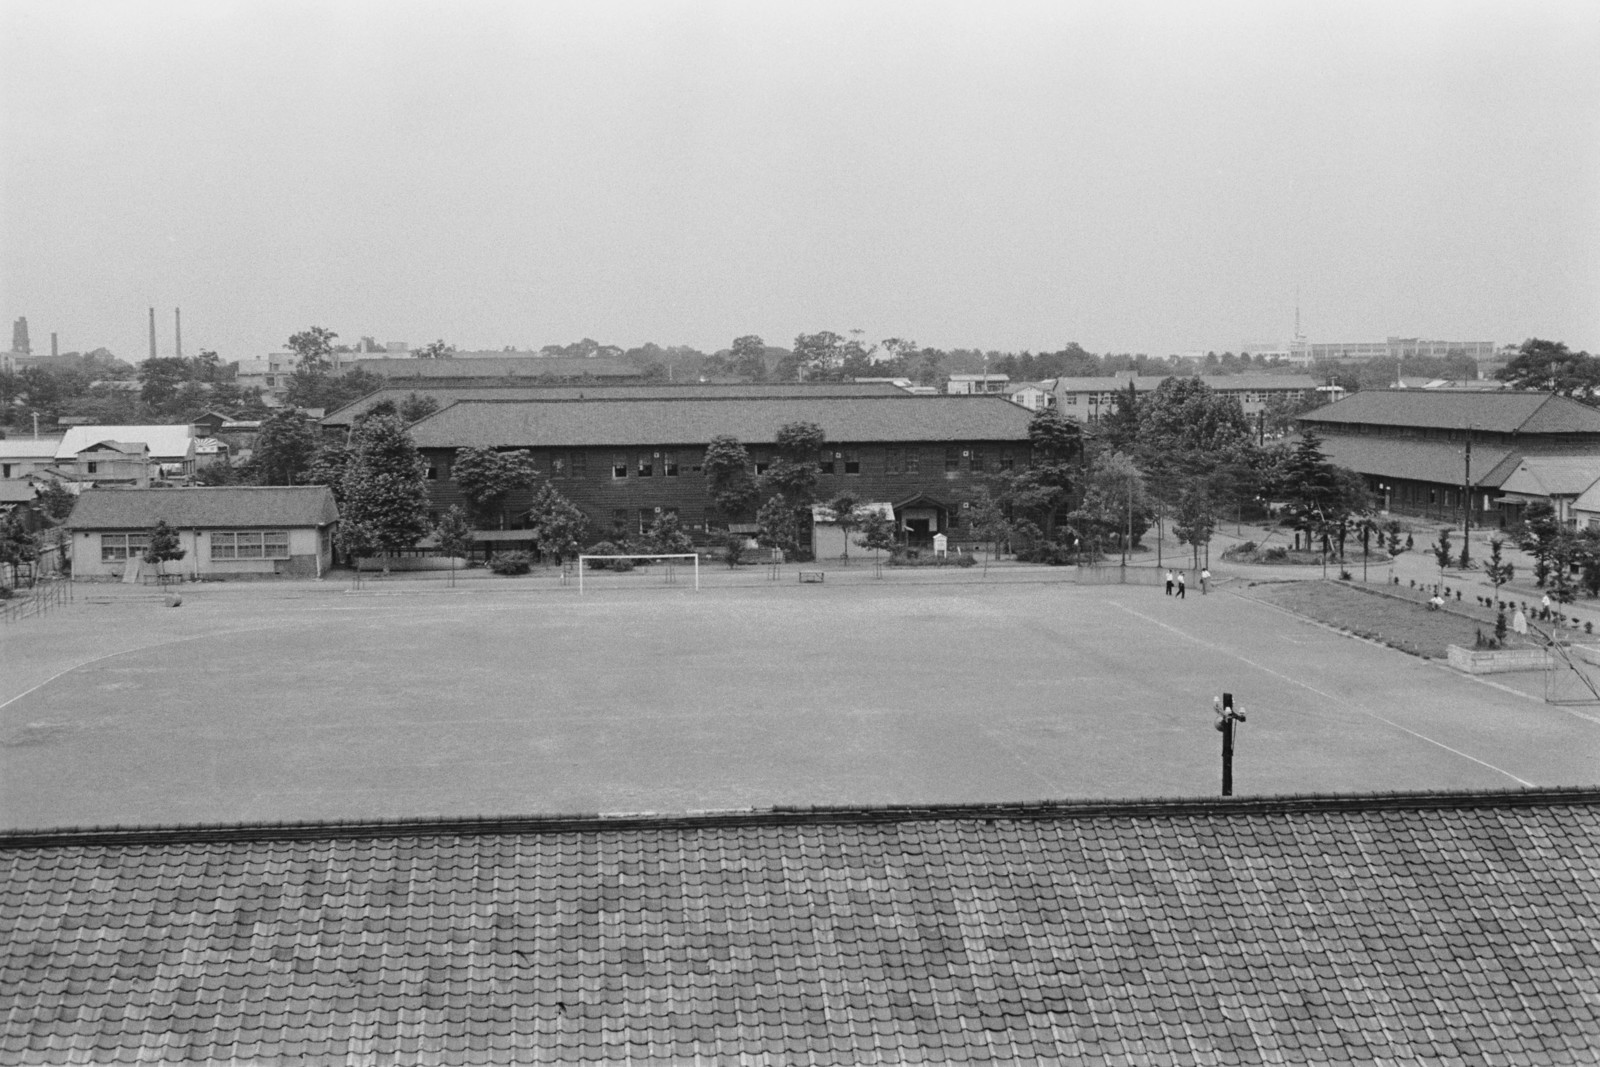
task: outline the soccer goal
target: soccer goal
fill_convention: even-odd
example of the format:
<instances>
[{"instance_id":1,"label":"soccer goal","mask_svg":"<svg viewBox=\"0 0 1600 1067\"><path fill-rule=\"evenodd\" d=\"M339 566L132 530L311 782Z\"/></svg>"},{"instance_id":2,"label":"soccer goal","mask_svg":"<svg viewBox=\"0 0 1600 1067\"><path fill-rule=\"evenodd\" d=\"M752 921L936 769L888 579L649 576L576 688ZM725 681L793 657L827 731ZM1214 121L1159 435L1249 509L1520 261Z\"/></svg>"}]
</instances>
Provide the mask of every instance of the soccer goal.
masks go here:
<instances>
[{"instance_id":1,"label":"soccer goal","mask_svg":"<svg viewBox=\"0 0 1600 1067\"><path fill-rule=\"evenodd\" d=\"M663 576L666 584L675 584L677 580L676 568L683 560L692 561L694 588L699 590L699 555L695 553L681 554L634 554L596 555L582 554L578 555L578 580L579 594L584 594L584 574L591 566L590 561L609 561L629 560L666 561Z\"/></svg>"}]
</instances>

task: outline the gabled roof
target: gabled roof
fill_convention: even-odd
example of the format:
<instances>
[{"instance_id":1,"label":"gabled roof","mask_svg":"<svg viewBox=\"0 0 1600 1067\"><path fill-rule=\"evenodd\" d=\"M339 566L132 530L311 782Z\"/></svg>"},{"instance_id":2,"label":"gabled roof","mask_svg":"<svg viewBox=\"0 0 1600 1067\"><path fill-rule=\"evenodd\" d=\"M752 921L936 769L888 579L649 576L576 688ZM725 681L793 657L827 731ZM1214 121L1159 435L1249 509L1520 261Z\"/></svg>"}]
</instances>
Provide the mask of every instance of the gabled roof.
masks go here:
<instances>
[{"instance_id":1,"label":"gabled roof","mask_svg":"<svg viewBox=\"0 0 1600 1067\"><path fill-rule=\"evenodd\" d=\"M187 457L191 454L192 442L191 426L185 425L111 426L90 425L69 427L55 454L55 459L70 459L87 447L102 441L141 442L147 445L153 457Z\"/></svg>"},{"instance_id":2,"label":"gabled roof","mask_svg":"<svg viewBox=\"0 0 1600 1067\"><path fill-rule=\"evenodd\" d=\"M161 520L174 527L298 527L327 525L337 520L338 514L331 490L324 486L230 486L145 489L88 489L80 495L65 525L77 530L149 529Z\"/></svg>"},{"instance_id":3,"label":"gabled roof","mask_svg":"<svg viewBox=\"0 0 1600 1067\"><path fill-rule=\"evenodd\" d=\"M23 459L55 458L63 440L63 437L42 437L38 438L19 436L0 439L0 459L12 460Z\"/></svg>"},{"instance_id":4,"label":"gabled roof","mask_svg":"<svg viewBox=\"0 0 1600 1067\"><path fill-rule=\"evenodd\" d=\"M1542 393L1435 390L1382 390L1362 390L1299 417L1302 422L1329 429L1340 424L1467 430L1525 434L1571 434L1590 433L1600 435L1600 411L1571 399Z\"/></svg>"},{"instance_id":5,"label":"gabled roof","mask_svg":"<svg viewBox=\"0 0 1600 1067\"><path fill-rule=\"evenodd\" d=\"M1341 1053L1353 1062L1577 1063L1592 1055L1600 1028L1600 791L1533 790L1501 793L750 812L671 817L585 817L31 833L0 836L0 1059L5 1062L744 1063L825 1064L992 1062L1305 1063Z\"/></svg>"},{"instance_id":6,"label":"gabled roof","mask_svg":"<svg viewBox=\"0 0 1600 1067\"><path fill-rule=\"evenodd\" d=\"M1399 439L1367 436L1331 435L1321 441L1321 449L1328 462L1368 475L1458 486L1465 482L1466 464L1462 444L1446 441ZM1496 489L1511 467L1499 470L1505 460L1522 454L1508 448L1475 445L1472 457L1472 485Z\"/></svg>"},{"instance_id":7,"label":"gabled roof","mask_svg":"<svg viewBox=\"0 0 1600 1067\"><path fill-rule=\"evenodd\" d=\"M418 447L562 447L704 445L717 435L732 435L746 445L771 443L782 425L803 421L818 424L832 443L872 442L1025 441L1031 413L1001 396L915 396L896 390L893 396L813 398L806 397L533 401L460 401L412 425L410 432Z\"/></svg>"},{"instance_id":8,"label":"gabled roof","mask_svg":"<svg viewBox=\"0 0 1600 1067\"><path fill-rule=\"evenodd\" d=\"M320 421L327 427L347 427L381 401L387 400L398 404L413 392L431 397L443 406L458 400L540 400L661 398L666 399L765 398L855 396L903 396L905 391L891 382L805 383L638 383L600 382L581 385L473 385L446 379L387 386L330 413Z\"/></svg>"},{"instance_id":9,"label":"gabled roof","mask_svg":"<svg viewBox=\"0 0 1600 1067\"><path fill-rule=\"evenodd\" d=\"M1548 456L1530 455L1522 458L1500 487L1503 492L1535 497L1578 496L1600 479L1600 455L1586 456Z\"/></svg>"},{"instance_id":10,"label":"gabled roof","mask_svg":"<svg viewBox=\"0 0 1600 1067\"><path fill-rule=\"evenodd\" d=\"M78 454L109 451L129 455L149 455L149 446L142 441L130 442L103 440L87 446Z\"/></svg>"}]
</instances>

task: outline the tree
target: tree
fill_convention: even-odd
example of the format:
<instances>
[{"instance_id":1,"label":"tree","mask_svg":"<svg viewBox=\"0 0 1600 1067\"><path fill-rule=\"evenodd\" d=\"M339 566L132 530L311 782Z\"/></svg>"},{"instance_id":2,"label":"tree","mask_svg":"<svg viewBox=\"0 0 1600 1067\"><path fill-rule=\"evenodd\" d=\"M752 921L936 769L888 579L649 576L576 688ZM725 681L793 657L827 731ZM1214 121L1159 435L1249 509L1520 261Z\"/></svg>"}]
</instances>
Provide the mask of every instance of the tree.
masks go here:
<instances>
[{"instance_id":1,"label":"tree","mask_svg":"<svg viewBox=\"0 0 1600 1067\"><path fill-rule=\"evenodd\" d=\"M161 519L149 533L147 546L143 558L145 562L156 566L159 580L165 581L166 577L163 567L165 562L180 560L187 554L180 546L178 533Z\"/></svg>"},{"instance_id":2,"label":"tree","mask_svg":"<svg viewBox=\"0 0 1600 1067\"><path fill-rule=\"evenodd\" d=\"M307 408L338 409L385 386L385 380L372 373L358 368L346 371L340 375L331 374L319 366L301 366L290 373L283 397L289 405Z\"/></svg>"},{"instance_id":3,"label":"tree","mask_svg":"<svg viewBox=\"0 0 1600 1067\"><path fill-rule=\"evenodd\" d=\"M456 352L455 346L446 344L443 340L439 339L415 351L415 357L421 359L442 359L453 358Z\"/></svg>"},{"instance_id":4,"label":"tree","mask_svg":"<svg viewBox=\"0 0 1600 1067\"><path fill-rule=\"evenodd\" d=\"M703 465L708 493L719 513L728 517L735 517L743 514L752 507L757 496L756 488L749 471L749 459L747 451L737 438L719 435L712 438L706 450Z\"/></svg>"},{"instance_id":5,"label":"tree","mask_svg":"<svg viewBox=\"0 0 1600 1067\"><path fill-rule=\"evenodd\" d=\"M893 551L896 542L893 521L881 511L876 509L865 509L860 512L856 525L861 535L856 539L857 546L877 552Z\"/></svg>"},{"instance_id":6,"label":"tree","mask_svg":"<svg viewBox=\"0 0 1600 1067\"><path fill-rule=\"evenodd\" d=\"M11 573L11 586L18 585L18 570L21 565L34 563L39 557L40 547L38 538L26 529L18 512L14 512L0 519L0 563L10 567Z\"/></svg>"},{"instance_id":7,"label":"tree","mask_svg":"<svg viewBox=\"0 0 1600 1067\"><path fill-rule=\"evenodd\" d=\"M801 421L782 425L774 436L777 457L756 483L757 496L783 495L797 506L811 504L820 475L818 455L826 439L824 431L817 424Z\"/></svg>"},{"instance_id":8,"label":"tree","mask_svg":"<svg viewBox=\"0 0 1600 1067\"><path fill-rule=\"evenodd\" d=\"M177 395L180 385L189 380L191 370L189 362L183 358L151 357L139 365L138 378L141 384L140 396L143 401L153 409L165 409Z\"/></svg>"},{"instance_id":9,"label":"tree","mask_svg":"<svg viewBox=\"0 0 1600 1067\"><path fill-rule=\"evenodd\" d=\"M1439 566L1441 588L1443 583L1445 570L1452 562L1452 551L1449 529L1441 529L1436 543L1431 547Z\"/></svg>"},{"instance_id":10,"label":"tree","mask_svg":"<svg viewBox=\"0 0 1600 1067\"><path fill-rule=\"evenodd\" d=\"M408 424L416 422L439 410L440 404L436 397L412 391L399 403L398 412L402 419Z\"/></svg>"},{"instance_id":11,"label":"tree","mask_svg":"<svg viewBox=\"0 0 1600 1067\"><path fill-rule=\"evenodd\" d=\"M790 554L798 553L805 527L803 516L809 516L809 505L801 506L780 493L771 497L762 505L757 514L758 531L757 540L764 545L781 549Z\"/></svg>"},{"instance_id":12,"label":"tree","mask_svg":"<svg viewBox=\"0 0 1600 1067\"><path fill-rule=\"evenodd\" d=\"M528 514L528 524L533 531L535 544L542 556L560 562L562 558L576 554L585 534L588 521L586 515L546 480L541 479L535 489Z\"/></svg>"},{"instance_id":13,"label":"tree","mask_svg":"<svg viewBox=\"0 0 1600 1067\"><path fill-rule=\"evenodd\" d=\"M349 446L325 442L314 454L303 475L303 484L328 486L333 492L336 502L342 505L345 495L343 483L355 451Z\"/></svg>"},{"instance_id":14,"label":"tree","mask_svg":"<svg viewBox=\"0 0 1600 1067\"><path fill-rule=\"evenodd\" d=\"M766 346L764 341L759 335L747 335L735 339L732 344L729 369L734 374L758 382L766 378Z\"/></svg>"},{"instance_id":15,"label":"tree","mask_svg":"<svg viewBox=\"0 0 1600 1067\"><path fill-rule=\"evenodd\" d=\"M1070 517L1083 531L1092 533L1097 541L1109 539L1123 546L1124 551L1136 544L1152 523L1154 506L1146 487L1144 478L1131 457L1118 451L1098 456L1090 468L1081 505Z\"/></svg>"},{"instance_id":16,"label":"tree","mask_svg":"<svg viewBox=\"0 0 1600 1067\"><path fill-rule=\"evenodd\" d=\"M1181 498L1173 530L1180 543L1190 545L1193 553L1193 565L1197 570L1200 565L1200 547L1209 544L1216 523L1210 499L1203 487L1196 486L1189 489Z\"/></svg>"},{"instance_id":17,"label":"tree","mask_svg":"<svg viewBox=\"0 0 1600 1067\"><path fill-rule=\"evenodd\" d=\"M682 529L678 516L671 512L663 512L646 531L645 538L650 552L661 554L686 554L694 551L693 542L688 533Z\"/></svg>"},{"instance_id":18,"label":"tree","mask_svg":"<svg viewBox=\"0 0 1600 1067\"><path fill-rule=\"evenodd\" d=\"M1485 577L1490 581L1493 587L1495 601L1498 605L1500 587L1515 579L1515 565L1502 559L1503 539L1496 537L1490 541L1490 556L1484 568Z\"/></svg>"},{"instance_id":19,"label":"tree","mask_svg":"<svg viewBox=\"0 0 1600 1067\"><path fill-rule=\"evenodd\" d=\"M1536 390L1574 398L1587 403L1595 403L1600 392L1600 360L1584 352L1571 353L1565 343L1531 338L1519 346L1518 354L1496 373L1496 378L1521 389Z\"/></svg>"},{"instance_id":20,"label":"tree","mask_svg":"<svg viewBox=\"0 0 1600 1067\"><path fill-rule=\"evenodd\" d=\"M533 483L536 473L530 454L525 450L500 451L490 448L465 447L458 450L452 465L452 477L467 503L473 522L479 529L505 528L505 505L512 492L528 487Z\"/></svg>"},{"instance_id":21,"label":"tree","mask_svg":"<svg viewBox=\"0 0 1600 1067\"><path fill-rule=\"evenodd\" d=\"M54 522L60 522L70 515L77 498L74 494L59 482L52 480L39 485L35 490L35 497L47 518Z\"/></svg>"},{"instance_id":22,"label":"tree","mask_svg":"<svg viewBox=\"0 0 1600 1067\"><path fill-rule=\"evenodd\" d=\"M848 550L851 534L860 524L860 517L857 513L857 501L849 495L842 495L829 502L827 506L834 514L835 524L844 536L845 545L842 558L848 564Z\"/></svg>"},{"instance_id":23,"label":"tree","mask_svg":"<svg viewBox=\"0 0 1600 1067\"><path fill-rule=\"evenodd\" d=\"M1140 401L1135 383L1129 379L1126 389L1117 392L1112 412L1102 417L1099 426L1099 434L1106 447L1115 451L1132 452L1139 442Z\"/></svg>"},{"instance_id":24,"label":"tree","mask_svg":"<svg viewBox=\"0 0 1600 1067\"><path fill-rule=\"evenodd\" d=\"M312 326L307 329L291 335L287 342L287 347L296 354L298 369L320 370L325 368L334 351L333 341L338 337L337 333L319 326Z\"/></svg>"},{"instance_id":25,"label":"tree","mask_svg":"<svg viewBox=\"0 0 1600 1067\"><path fill-rule=\"evenodd\" d=\"M1563 531L1552 505L1546 501L1536 501L1528 505L1524 511L1522 523L1515 533L1517 546L1534 557L1534 577L1536 586L1543 588L1551 572L1552 559Z\"/></svg>"},{"instance_id":26,"label":"tree","mask_svg":"<svg viewBox=\"0 0 1600 1067\"><path fill-rule=\"evenodd\" d=\"M341 532L345 549L358 560L374 554L386 554L411 549L429 530L425 464L398 417L371 418L355 436L353 455L344 477L345 501L341 509Z\"/></svg>"},{"instance_id":27,"label":"tree","mask_svg":"<svg viewBox=\"0 0 1600 1067\"><path fill-rule=\"evenodd\" d=\"M1010 540L1012 526L1008 520L1002 498L984 489L980 489L975 498L970 502L968 524L977 537L989 546L985 561L985 567L989 559L998 555L1002 546Z\"/></svg>"},{"instance_id":28,"label":"tree","mask_svg":"<svg viewBox=\"0 0 1600 1067\"><path fill-rule=\"evenodd\" d=\"M318 437L315 424L303 413L290 407L275 412L263 421L254 447L253 458L260 471L263 485L287 485L304 484L307 470L318 448Z\"/></svg>"},{"instance_id":29,"label":"tree","mask_svg":"<svg viewBox=\"0 0 1600 1067\"><path fill-rule=\"evenodd\" d=\"M450 584L455 585L455 568L456 559L469 553L473 544L472 529L465 512L457 506L451 506L443 514L434 527L434 533L439 542L440 550L451 558L451 569Z\"/></svg>"}]
</instances>

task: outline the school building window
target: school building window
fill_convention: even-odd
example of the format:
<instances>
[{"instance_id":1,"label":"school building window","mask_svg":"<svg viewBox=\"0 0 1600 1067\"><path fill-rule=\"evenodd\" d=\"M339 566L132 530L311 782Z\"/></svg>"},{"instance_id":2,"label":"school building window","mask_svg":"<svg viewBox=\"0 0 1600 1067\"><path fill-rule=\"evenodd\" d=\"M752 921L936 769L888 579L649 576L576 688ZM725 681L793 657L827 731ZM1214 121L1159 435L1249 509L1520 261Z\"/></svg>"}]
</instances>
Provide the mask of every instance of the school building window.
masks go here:
<instances>
[{"instance_id":1,"label":"school building window","mask_svg":"<svg viewBox=\"0 0 1600 1067\"><path fill-rule=\"evenodd\" d=\"M210 559L215 560L256 559L289 559L289 539L287 531L217 531L210 534Z\"/></svg>"},{"instance_id":2,"label":"school building window","mask_svg":"<svg viewBox=\"0 0 1600 1067\"><path fill-rule=\"evenodd\" d=\"M842 454L844 473L847 475L860 475L860 459L858 450L849 449L845 449Z\"/></svg>"},{"instance_id":3,"label":"school building window","mask_svg":"<svg viewBox=\"0 0 1600 1067\"><path fill-rule=\"evenodd\" d=\"M438 467L433 464L428 464L426 476L428 481L434 481L438 480L439 472Z\"/></svg>"},{"instance_id":4,"label":"school building window","mask_svg":"<svg viewBox=\"0 0 1600 1067\"><path fill-rule=\"evenodd\" d=\"M652 454L648 453L640 453L637 458L637 469L639 477L652 477L654 472L654 462Z\"/></svg>"},{"instance_id":5,"label":"school building window","mask_svg":"<svg viewBox=\"0 0 1600 1067\"><path fill-rule=\"evenodd\" d=\"M664 477L677 477L679 474L679 468L676 453L672 452L667 452L662 454L662 464Z\"/></svg>"},{"instance_id":6,"label":"school building window","mask_svg":"<svg viewBox=\"0 0 1600 1067\"><path fill-rule=\"evenodd\" d=\"M985 460L982 452L975 448L970 450L969 465L969 471L973 473L983 473L985 469L984 464Z\"/></svg>"},{"instance_id":7,"label":"school building window","mask_svg":"<svg viewBox=\"0 0 1600 1067\"><path fill-rule=\"evenodd\" d=\"M944 468L946 473L958 472L960 468L961 451L954 448L947 448L945 454L945 464Z\"/></svg>"},{"instance_id":8,"label":"school building window","mask_svg":"<svg viewBox=\"0 0 1600 1067\"><path fill-rule=\"evenodd\" d=\"M831 475L835 473L835 462L836 454L830 450L824 450L819 453L818 464L820 474Z\"/></svg>"},{"instance_id":9,"label":"school building window","mask_svg":"<svg viewBox=\"0 0 1600 1067\"><path fill-rule=\"evenodd\" d=\"M570 465L570 469L572 477L580 477L586 474L586 454L582 452L574 452L569 455Z\"/></svg>"},{"instance_id":10,"label":"school building window","mask_svg":"<svg viewBox=\"0 0 1600 1067\"><path fill-rule=\"evenodd\" d=\"M755 473L758 475L765 473L770 465L770 458L768 454L764 452L756 452L752 454Z\"/></svg>"},{"instance_id":11,"label":"school building window","mask_svg":"<svg viewBox=\"0 0 1600 1067\"><path fill-rule=\"evenodd\" d=\"M628 509L622 508L612 510L612 522L613 532L618 534L625 533L628 527L629 517L629 513Z\"/></svg>"},{"instance_id":12,"label":"school building window","mask_svg":"<svg viewBox=\"0 0 1600 1067\"><path fill-rule=\"evenodd\" d=\"M1014 456L1011 450L1002 450L999 455L998 468L1002 471L1010 471L1014 469Z\"/></svg>"},{"instance_id":13,"label":"school building window","mask_svg":"<svg viewBox=\"0 0 1600 1067\"><path fill-rule=\"evenodd\" d=\"M638 528L637 532L642 535L648 532L658 516L656 510L649 508L640 508L638 511Z\"/></svg>"},{"instance_id":14,"label":"school building window","mask_svg":"<svg viewBox=\"0 0 1600 1067\"><path fill-rule=\"evenodd\" d=\"M565 478L568 473L568 468L566 456L558 454L551 457L551 478Z\"/></svg>"},{"instance_id":15,"label":"school building window","mask_svg":"<svg viewBox=\"0 0 1600 1067\"><path fill-rule=\"evenodd\" d=\"M103 562L120 562L134 556L142 556L148 546L148 534L101 534L101 557Z\"/></svg>"},{"instance_id":16,"label":"school building window","mask_svg":"<svg viewBox=\"0 0 1600 1067\"><path fill-rule=\"evenodd\" d=\"M612 477L615 479L625 479L628 475L628 464L626 456L618 455L614 455L612 462Z\"/></svg>"}]
</instances>

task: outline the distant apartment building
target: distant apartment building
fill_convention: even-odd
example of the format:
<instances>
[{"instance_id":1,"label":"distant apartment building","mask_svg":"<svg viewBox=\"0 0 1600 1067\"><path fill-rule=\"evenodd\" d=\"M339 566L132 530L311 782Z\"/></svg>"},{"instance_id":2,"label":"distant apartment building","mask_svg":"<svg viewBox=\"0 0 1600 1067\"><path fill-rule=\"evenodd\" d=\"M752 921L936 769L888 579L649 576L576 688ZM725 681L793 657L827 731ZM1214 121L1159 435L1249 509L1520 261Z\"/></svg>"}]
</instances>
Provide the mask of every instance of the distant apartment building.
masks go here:
<instances>
[{"instance_id":1,"label":"distant apartment building","mask_svg":"<svg viewBox=\"0 0 1600 1067\"><path fill-rule=\"evenodd\" d=\"M1073 421L1089 424L1095 423L1110 415L1131 384L1138 395L1148 395L1170 376L1139 376L1124 371L1113 377L1064 377L1041 383L1053 394L1054 402L1051 406ZM1237 399L1245 415L1252 417L1264 410L1273 397L1278 396L1293 401L1317 396L1317 383L1307 376L1287 374L1208 375L1201 379L1217 394Z\"/></svg>"}]
</instances>

